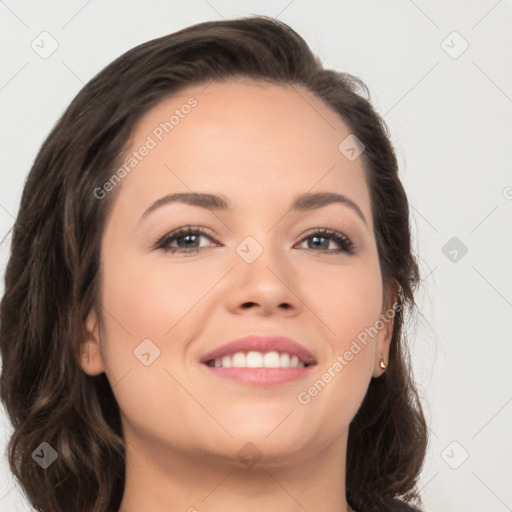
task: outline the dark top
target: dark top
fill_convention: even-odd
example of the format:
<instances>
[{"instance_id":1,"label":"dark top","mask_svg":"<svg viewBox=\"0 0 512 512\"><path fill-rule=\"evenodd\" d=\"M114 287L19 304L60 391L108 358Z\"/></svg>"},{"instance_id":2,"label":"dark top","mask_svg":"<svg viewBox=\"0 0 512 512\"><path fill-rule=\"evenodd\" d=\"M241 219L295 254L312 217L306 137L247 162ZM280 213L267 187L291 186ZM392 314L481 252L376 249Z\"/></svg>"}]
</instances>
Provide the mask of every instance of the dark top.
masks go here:
<instances>
[{"instance_id":1,"label":"dark top","mask_svg":"<svg viewBox=\"0 0 512 512\"><path fill-rule=\"evenodd\" d=\"M423 512L423 510L416 508L406 504L399 500L395 499L392 504L393 508L393 512ZM363 508L359 507L359 508L354 507L349 503L352 508L357 512L380 512L375 506L370 506L367 508Z\"/></svg>"}]
</instances>

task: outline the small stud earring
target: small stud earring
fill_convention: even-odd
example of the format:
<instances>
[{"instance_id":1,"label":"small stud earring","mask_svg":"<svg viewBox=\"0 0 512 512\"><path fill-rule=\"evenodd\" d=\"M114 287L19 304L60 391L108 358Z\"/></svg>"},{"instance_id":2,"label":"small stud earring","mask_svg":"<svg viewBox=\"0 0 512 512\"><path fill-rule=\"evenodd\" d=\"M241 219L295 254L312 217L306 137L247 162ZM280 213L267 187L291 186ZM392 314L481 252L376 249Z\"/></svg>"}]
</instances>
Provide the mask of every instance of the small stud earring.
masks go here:
<instances>
[{"instance_id":1,"label":"small stud earring","mask_svg":"<svg viewBox=\"0 0 512 512\"><path fill-rule=\"evenodd\" d=\"M381 359L380 363L380 367L382 370L386 370L387 367L386 364L385 364L383 359Z\"/></svg>"}]
</instances>

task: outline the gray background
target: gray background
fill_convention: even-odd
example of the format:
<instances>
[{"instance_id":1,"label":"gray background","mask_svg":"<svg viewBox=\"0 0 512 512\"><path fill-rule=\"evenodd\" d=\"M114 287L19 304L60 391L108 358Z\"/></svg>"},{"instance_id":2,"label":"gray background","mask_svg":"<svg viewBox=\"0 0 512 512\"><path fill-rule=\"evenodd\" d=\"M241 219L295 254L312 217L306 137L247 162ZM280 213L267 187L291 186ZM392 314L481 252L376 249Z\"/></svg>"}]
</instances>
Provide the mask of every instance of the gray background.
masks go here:
<instances>
[{"instance_id":1,"label":"gray background","mask_svg":"<svg viewBox=\"0 0 512 512\"><path fill-rule=\"evenodd\" d=\"M14 222L25 177L45 136L83 84L113 59L137 44L202 21L256 14L278 17L302 35L326 65L358 75L368 84L374 104L390 127L412 209L414 242L420 263L423 281L417 298L422 315L409 329L413 364L431 431L429 451L420 484L427 512L503 512L512 509L512 382L511 371L512 291L510 265L512 249L510 222L512 215L511 137L512 83L512 4L510 0L454 1L313 1L298 0L268 1L201 0L173 2L155 1L54 1L48 2L0 0L0 54L1 62L0 89L2 157L0 168L0 237L4 237ZM0 408L0 512L31 511L8 471L5 452L11 425ZM9 236L0 248L0 271L4 272L9 250Z\"/></svg>"}]
</instances>

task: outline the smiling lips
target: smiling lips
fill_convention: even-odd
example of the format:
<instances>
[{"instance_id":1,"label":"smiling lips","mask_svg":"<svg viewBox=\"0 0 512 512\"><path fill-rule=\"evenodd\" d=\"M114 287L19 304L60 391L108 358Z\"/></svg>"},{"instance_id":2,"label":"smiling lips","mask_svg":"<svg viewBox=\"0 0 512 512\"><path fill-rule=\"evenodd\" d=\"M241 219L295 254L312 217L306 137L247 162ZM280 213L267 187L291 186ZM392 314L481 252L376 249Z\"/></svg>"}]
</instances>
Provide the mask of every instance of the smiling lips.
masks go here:
<instances>
[{"instance_id":1,"label":"smiling lips","mask_svg":"<svg viewBox=\"0 0 512 512\"><path fill-rule=\"evenodd\" d=\"M264 385L279 384L302 377L309 372L310 367L316 365L316 361L312 353L298 343L288 338L277 336L268 337L258 336L250 336L234 341L220 347L204 355L200 361L215 373L220 376L241 382Z\"/></svg>"}]
</instances>

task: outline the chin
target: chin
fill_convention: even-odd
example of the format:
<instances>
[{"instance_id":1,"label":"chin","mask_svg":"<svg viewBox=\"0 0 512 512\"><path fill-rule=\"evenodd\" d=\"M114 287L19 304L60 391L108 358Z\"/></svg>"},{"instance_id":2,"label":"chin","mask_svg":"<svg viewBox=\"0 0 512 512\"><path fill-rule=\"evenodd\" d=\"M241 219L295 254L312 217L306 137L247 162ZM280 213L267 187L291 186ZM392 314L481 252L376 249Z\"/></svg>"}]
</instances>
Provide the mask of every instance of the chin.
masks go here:
<instances>
[{"instance_id":1,"label":"chin","mask_svg":"<svg viewBox=\"0 0 512 512\"><path fill-rule=\"evenodd\" d=\"M293 425L285 425L286 421L281 425L273 424L271 428L266 425L260 424L259 428L254 425L246 425L230 431L233 436L232 440L225 435L220 443L218 438L214 444L215 451L222 451L223 458L232 459L234 454L236 458L236 466L247 467L257 466L262 467L273 467L295 463L306 457L307 446L317 445L320 440L317 435L299 426L295 429Z\"/></svg>"}]
</instances>

